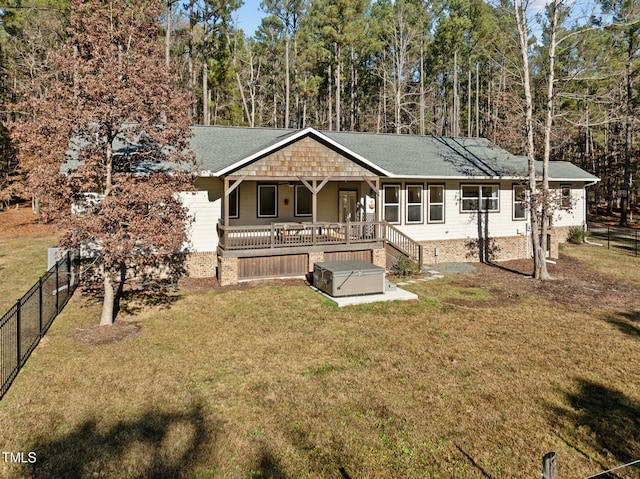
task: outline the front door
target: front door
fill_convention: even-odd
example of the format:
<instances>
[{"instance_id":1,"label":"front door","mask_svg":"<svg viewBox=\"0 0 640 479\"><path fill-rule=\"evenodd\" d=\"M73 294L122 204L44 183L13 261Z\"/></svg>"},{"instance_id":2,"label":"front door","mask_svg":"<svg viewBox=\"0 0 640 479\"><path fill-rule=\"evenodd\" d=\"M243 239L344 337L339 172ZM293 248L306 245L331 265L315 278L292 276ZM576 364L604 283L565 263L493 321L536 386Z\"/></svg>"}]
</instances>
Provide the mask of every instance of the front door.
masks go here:
<instances>
[{"instance_id":1,"label":"front door","mask_svg":"<svg viewBox=\"0 0 640 479\"><path fill-rule=\"evenodd\" d=\"M347 221L358 221L359 219L357 216L357 206L358 200L356 191L345 190L341 190L339 193L339 222L343 223Z\"/></svg>"}]
</instances>

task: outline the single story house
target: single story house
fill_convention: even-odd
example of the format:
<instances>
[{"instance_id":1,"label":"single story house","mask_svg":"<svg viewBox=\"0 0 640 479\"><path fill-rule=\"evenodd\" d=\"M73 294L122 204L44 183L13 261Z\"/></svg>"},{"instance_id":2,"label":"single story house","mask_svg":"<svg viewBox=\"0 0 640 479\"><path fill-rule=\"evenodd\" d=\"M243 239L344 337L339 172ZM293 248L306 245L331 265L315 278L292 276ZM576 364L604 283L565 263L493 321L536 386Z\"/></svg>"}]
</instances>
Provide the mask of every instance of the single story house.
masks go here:
<instances>
[{"instance_id":1,"label":"single story house","mask_svg":"<svg viewBox=\"0 0 640 479\"><path fill-rule=\"evenodd\" d=\"M529 257L532 251L524 184L527 169L526 158L514 155L479 138L453 138L326 131L207 126L195 126L191 144L201 171L196 181L197 192L181 194L193 218L187 265L191 277L217 276L223 286L246 279L303 275L312 270L315 261L362 260L386 267L403 254L423 264L456 261L495 261ZM558 243L565 240L569 228L586 224L586 188L599 179L567 161L550 163L551 189L556 192L558 207L553 216L549 255L556 258Z\"/></svg>"}]
</instances>

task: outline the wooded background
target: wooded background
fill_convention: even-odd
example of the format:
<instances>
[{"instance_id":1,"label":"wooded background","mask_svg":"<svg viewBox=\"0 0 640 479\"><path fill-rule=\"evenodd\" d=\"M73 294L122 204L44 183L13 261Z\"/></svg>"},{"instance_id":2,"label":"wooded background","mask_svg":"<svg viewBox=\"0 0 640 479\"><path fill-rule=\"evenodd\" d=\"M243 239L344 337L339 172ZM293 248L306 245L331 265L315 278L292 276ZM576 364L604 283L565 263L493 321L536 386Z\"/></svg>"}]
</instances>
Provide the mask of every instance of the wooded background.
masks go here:
<instances>
[{"instance_id":1,"label":"wooded background","mask_svg":"<svg viewBox=\"0 0 640 479\"><path fill-rule=\"evenodd\" d=\"M511 0L396 0L266 0L261 4L265 18L253 37L235 27L233 19L241 1L203 0L166 0L158 42L166 47L164 61L178 74L181 88L190 93L193 100L190 113L194 124L287 128L313 127L322 130L364 131L386 133L484 137L515 154L525 154L526 142L522 61ZM640 41L640 2L633 0L601 0L595 3L559 3L559 25L556 40L551 159L570 161L603 179L593 188L594 202L613 212L621 195L629 194L630 206L635 206L638 189L634 181L639 155L633 140L637 131L634 110L640 96L636 82ZM3 123L20 113L11 107L26 97L46 98L48 92L37 79L51 72L50 55L64 42L70 13L68 0L17 0L0 2L0 96ZM535 143L542 145L547 105L549 54L551 44L549 8L537 12L528 7ZM31 197L23 180L27 172L18 163L4 126L0 124L0 200L6 204ZM628 194L624 187L625 156L631 161L631 185Z\"/></svg>"}]
</instances>

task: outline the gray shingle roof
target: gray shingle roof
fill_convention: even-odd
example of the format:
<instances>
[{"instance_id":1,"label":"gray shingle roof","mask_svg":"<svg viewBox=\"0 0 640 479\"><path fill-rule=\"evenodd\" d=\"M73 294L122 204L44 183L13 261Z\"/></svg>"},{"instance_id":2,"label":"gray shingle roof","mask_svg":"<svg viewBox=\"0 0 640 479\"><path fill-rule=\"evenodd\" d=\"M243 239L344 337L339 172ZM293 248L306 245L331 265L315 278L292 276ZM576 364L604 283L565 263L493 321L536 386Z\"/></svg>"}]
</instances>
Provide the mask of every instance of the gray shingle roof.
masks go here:
<instances>
[{"instance_id":1,"label":"gray shingle roof","mask_svg":"<svg viewBox=\"0 0 640 479\"><path fill-rule=\"evenodd\" d=\"M323 131L319 133L388 172L395 177L450 178L480 178L521 177L527 174L527 157L514 155L482 138L449 138L426 136ZM234 127L194 126L191 145L202 170L208 170L215 174L227 169L260 152L300 133L300 130ZM597 181L596 177L568 162L550 162L550 177L556 180ZM536 170L541 174L541 162Z\"/></svg>"}]
</instances>

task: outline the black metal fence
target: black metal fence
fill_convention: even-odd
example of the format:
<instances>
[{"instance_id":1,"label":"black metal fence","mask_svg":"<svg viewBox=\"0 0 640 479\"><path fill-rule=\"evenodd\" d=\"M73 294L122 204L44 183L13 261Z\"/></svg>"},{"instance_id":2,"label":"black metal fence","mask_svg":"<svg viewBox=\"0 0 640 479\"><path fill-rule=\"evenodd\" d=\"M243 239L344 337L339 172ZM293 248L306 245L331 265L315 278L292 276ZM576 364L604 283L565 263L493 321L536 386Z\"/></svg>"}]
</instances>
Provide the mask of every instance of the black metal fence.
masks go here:
<instances>
[{"instance_id":1,"label":"black metal fence","mask_svg":"<svg viewBox=\"0 0 640 479\"><path fill-rule=\"evenodd\" d=\"M627 253L636 257L640 255L640 235L638 231L620 229L608 227L589 227L590 236L588 241L596 241L609 249L613 249Z\"/></svg>"},{"instance_id":2,"label":"black metal fence","mask_svg":"<svg viewBox=\"0 0 640 479\"><path fill-rule=\"evenodd\" d=\"M13 305L0 319L0 400L4 395L28 358L48 329L57 315L61 312L71 296L77 284L74 277L74 256L68 251L65 256L59 260L30 288L28 292Z\"/></svg>"}]
</instances>

